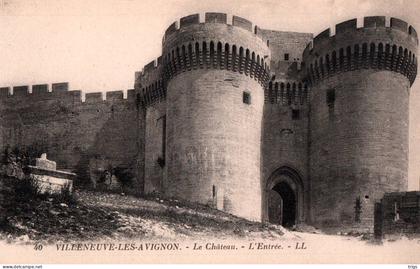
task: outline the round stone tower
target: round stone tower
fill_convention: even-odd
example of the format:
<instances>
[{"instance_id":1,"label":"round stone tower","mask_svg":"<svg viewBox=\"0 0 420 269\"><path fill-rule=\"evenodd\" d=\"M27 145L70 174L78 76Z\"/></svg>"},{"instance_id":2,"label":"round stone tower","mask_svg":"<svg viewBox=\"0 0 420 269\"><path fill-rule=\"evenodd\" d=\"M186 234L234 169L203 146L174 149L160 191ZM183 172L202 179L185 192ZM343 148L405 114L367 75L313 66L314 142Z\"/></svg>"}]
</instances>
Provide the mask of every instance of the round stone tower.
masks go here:
<instances>
[{"instance_id":1,"label":"round stone tower","mask_svg":"<svg viewBox=\"0 0 420 269\"><path fill-rule=\"evenodd\" d=\"M410 86L415 80L417 68L417 54L418 39L414 28L399 19L391 18L390 27L386 26L386 17L365 17L363 27L358 28L356 19L337 24L335 35L331 37L329 29L315 37L312 45L308 46L304 53L304 60L308 83L311 85L310 148L309 148L312 221L322 227L343 225L357 228L372 227L375 201L383 197L384 192L403 191L407 189L408 157L408 131Z\"/></svg>"},{"instance_id":2,"label":"round stone tower","mask_svg":"<svg viewBox=\"0 0 420 269\"><path fill-rule=\"evenodd\" d=\"M270 61L270 52L266 43L254 34L251 22L239 17L233 16L232 25L227 24L227 14L215 13L206 13L205 22L201 23L198 14L181 18L179 28L175 22L166 30L163 42L163 51L164 79L167 88L166 147L167 178L165 183L166 195L210 205L238 216L253 220L261 220L261 181L260 174L262 118L264 99L264 87L268 78L268 65Z\"/></svg>"}]
</instances>

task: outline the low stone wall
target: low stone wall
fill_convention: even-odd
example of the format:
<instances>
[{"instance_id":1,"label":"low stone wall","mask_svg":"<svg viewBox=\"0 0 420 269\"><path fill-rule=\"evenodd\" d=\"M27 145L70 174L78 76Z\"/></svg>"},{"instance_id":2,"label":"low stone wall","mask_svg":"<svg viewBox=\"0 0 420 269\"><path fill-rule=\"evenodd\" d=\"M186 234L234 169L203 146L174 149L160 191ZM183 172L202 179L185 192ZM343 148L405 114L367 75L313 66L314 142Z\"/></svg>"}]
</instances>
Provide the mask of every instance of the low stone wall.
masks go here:
<instances>
[{"instance_id":1,"label":"low stone wall","mask_svg":"<svg viewBox=\"0 0 420 269\"><path fill-rule=\"evenodd\" d=\"M35 166L28 166L30 176L31 176L38 181L41 192L58 193L64 189L68 189L72 193L73 185L73 181L76 177L76 174L68 172L63 171L43 169Z\"/></svg>"},{"instance_id":2,"label":"low stone wall","mask_svg":"<svg viewBox=\"0 0 420 269\"><path fill-rule=\"evenodd\" d=\"M46 155L45 153L41 155L41 158L36 158L36 166L27 165L26 170L26 174L34 178L38 182L41 193L58 193L66 189L71 192L73 188L73 180L77 178L77 174L64 171L56 170L56 162L47 159Z\"/></svg>"},{"instance_id":3,"label":"low stone wall","mask_svg":"<svg viewBox=\"0 0 420 269\"><path fill-rule=\"evenodd\" d=\"M377 237L388 234L420 234L420 191L412 191L410 192L398 192L386 193L379 203L376 204L375 209L375 234Z\"/></svg>"}]
</instances>

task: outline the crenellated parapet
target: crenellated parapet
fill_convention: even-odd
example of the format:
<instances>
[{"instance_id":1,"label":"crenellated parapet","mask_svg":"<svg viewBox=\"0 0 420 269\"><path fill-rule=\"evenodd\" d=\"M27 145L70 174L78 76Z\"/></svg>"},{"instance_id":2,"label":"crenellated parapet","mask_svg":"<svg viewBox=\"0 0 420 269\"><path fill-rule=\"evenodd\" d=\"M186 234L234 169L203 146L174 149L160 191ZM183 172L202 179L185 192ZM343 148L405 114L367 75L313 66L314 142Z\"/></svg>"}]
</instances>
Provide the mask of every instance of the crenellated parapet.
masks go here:
<instances>
[{"instance_id":1,"label":"crenellated parapet","mask_svg":"<svg viewBox=\"0 0 420 269\"><path fill-rule=\"evenodd\" d=\"M268 79L270 59L270 51L266 42L253 31L253 26L251 22L240 17L233 16L231 25L227 23L227 15L223 13L206 13L204 22L200 22L200 18L199 13L181 18L178 26L178 22L173 23L166 31L163 41L163 53L164 79L168 80L180 73L197 69L214 69L227 70L240 73L253 78L265 86Z\"/></svg>"},{"instance_id":2,"label":"crenellated parapet","mask_svg":"<svg viewBox=\"0 0 420 269\"><path fill-rule=\"evenodd\" d=\"M232 16L232 24L228 24L228 15L223 13L205 13L205 21L201 23L199 13L181 18L179 22L173 22L166 31L163 40L163 56L145 65L142 71L136 73L135 86L139 94L141 104L146 107L166 99L166 82L180 73L197 69L217 69L234 71L251 77L258 81L265 86L269 75L270 51L266 42L252 30L258 28L249 21L237 16Z\"/></svg>"},{"instance_id":3,"label":"crenellated parapet","mask_svg":"<svg viewBox=\"0 0 420 269\"><path fill-rule=\"evenodd\" d=\"M257 35L257 31L258 27L256 24L254 27L252 22L244 18L234 15L229 17L227 13L207 12L205 15L204 20L201 22L200 14L194 14L183 17L178 20L174 22L169 26L165 32L163 39L163 45L168 44L179 38L178 35L183 35L186 29L190 26L194 26L198 27L202 26L211 28L211 23L212 24L220 24L219 27L223 24L229 26L230 29L239 28L253 34L264 43L265 43L261 36ZM228 23L228 18L231 19L231 23ZM210 26L204 26L208 23ZM199 35L201 33L196 33Z\"/></svg>"},{"instance_id":4,"label":"crenellated parapet","mask_svg":"<svg viewBox=\"0 0 420 269\"><path fill-rule=\"evenodd\" d=\"M384 16L376 16L374 17L365 17L363 21L363 27L357 28L357 18L337 24L335 28L335 35L332 37L330 29L325 30L315 37L312 43L308 44L303 56L307 82L314 84L318 81L338 73L346 72L361 69L367 69L388 70L400 73L407 77L412 85L417 75L417 56L418 38L415 29L402 20L395 18L390 18L389 24Z\"/></svg>"},{"instance_id":5,"label":"crenellated parapet","mask_svg":"<svg viewBox=\"0 0 420 269\"><path fill-rule=\"evenodd\" d=\"M157 102L165 101L166 95L166 87L165 87L162 75L163 66L162 65L162 58L160 57L155 61L153 61L146 65L144 67L142 71L136 74L135 83L135 87L140 97L140 102L142 106L147 107Z\"/></svg>"},{"instance_id":6,"label":"crenellated parapet","mask_svg":"<svg viewBox=\"0 0 420 269\"><path fill-rule=\"evenodd\" d=\"M299 81L294 81L288 80L286 81L270 81L267 88L265 90L265 103L271 104L288 105L306 105L308 102L308 87L306 83Z\"/></svg>"},{"instance_id":7,"label":"crenellated parapet","mask_svg":"<svg viewBox=\"0 0 420 269\"><path fill-rule=\"evenodd\" d=\"M8 102L14 102L21 101L30 104L30 102L37 102L37 100L46 99L56 99L65 102L70 102L73 104L90 104L134 102L136 98L133 88L127 91L127 97L124 98L124 91L115 91L86 93L83 101L82 91L78 90L69 90L69 86L68 82L63 82L61 83L45 84L27 85L8 87L0 87L0 101Z\"/></svg>"},{"instance_id":8,"label":"crenellated parapet","mask_svg":"<svg viewBox=\"0 0 420 269\"><path fill-rule=\"evenodd\" d=\"M166 97L166 87L164 87L163 81L164 80L160 79L156 81L155 81L140 89L141 103L143 106L147 107L154 104L154 103L163 101Z\"/></svg>"}]
</instances>

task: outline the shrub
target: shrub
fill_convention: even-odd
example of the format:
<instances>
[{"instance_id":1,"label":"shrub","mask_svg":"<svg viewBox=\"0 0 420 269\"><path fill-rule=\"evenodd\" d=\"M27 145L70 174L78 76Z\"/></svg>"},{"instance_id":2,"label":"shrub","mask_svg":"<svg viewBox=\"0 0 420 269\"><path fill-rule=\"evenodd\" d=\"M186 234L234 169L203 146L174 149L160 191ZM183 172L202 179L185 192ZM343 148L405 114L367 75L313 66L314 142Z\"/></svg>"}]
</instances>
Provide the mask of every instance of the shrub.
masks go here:
<instances>
[{"instance_id":1,"label":"shrub","mask_svg":"<svg viewBox=\"0 0 420 269\"><path fill-rule=\"evenodd\" d=\"M116 176L117 180L121 183L122 187L132 187L133 183L133 180L134 176L130 170L126 168L122 167L115 167L113 170L113 174Z\"/></svg>"},{"instance_id":2,"label":"shrub","mask_svg":"<svg viewBox=\"0 0 420 269\"><path fill-rule=\"evenodd\" d=\"M70 185L66 184L63 188L59 193L53 195L58 202L67 204L74 205L77 203L77 200L73 194L70 189Z\"/></svg>"},{"instance_id":3,"label":"shrub","mask_svg":"<svg viewBox=\"0 0 420 269\"><path fill-rule=\"evenodd\" d=\"M35 144L33 145L19 147L15 147L11 148L10 146L6 146L6 147L3 153L3 159L2 161L4 164L10 162L10 158L14 159L15 161L23 166L29 165L33 165L35 161L35 158L38 158L42 153L47 152L46 148L40 145Z\"/></svg>"},{"instance_id":4,"label":"shrub","mask_svg":"<svg viewBox=\"0 0 420 269\"><path fill-rule=\"evenodd\" d=\"M27 176L22 179L14 179L12 182L12 188L15 195L15 199L17 202L24 201L36 200L36 199L45 197L46 195L42 193L41 188L38 182L35 178L28 176Z\"/></svg>"}]
</instances>

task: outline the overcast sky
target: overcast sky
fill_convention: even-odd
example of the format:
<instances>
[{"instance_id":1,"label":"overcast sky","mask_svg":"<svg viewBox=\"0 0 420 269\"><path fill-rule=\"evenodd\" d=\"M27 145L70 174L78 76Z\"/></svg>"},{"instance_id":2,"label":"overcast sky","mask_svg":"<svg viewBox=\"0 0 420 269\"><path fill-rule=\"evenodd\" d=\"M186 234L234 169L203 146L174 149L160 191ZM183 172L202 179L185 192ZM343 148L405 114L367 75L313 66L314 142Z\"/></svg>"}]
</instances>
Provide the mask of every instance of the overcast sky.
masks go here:
<instances>
[{"instance_id":1,"label":"overcast sky","mask_svg":"<svg viewBox=\"0 0 420 269\"><path fill-rule=\"evenodd\" d=\"M405 20L411 24L420 32L420 1L416 0L352 0L348 1L338 0L240 0L191 1L183 0L5 0L0 0L0 86L10 86L68 81L72 90L81 90L85 92L117 90L125 90L133 87L135 71L141 70L143 66L160 55L162 37L166 28L176 19L189 14L213 11L238 15L246 18L263 28L288 31L305 32L317 34L323 30L345 20L373 15L381 15L397 17ZM410 156L409 189L419 189L420 179L420 82L416 81L412 87L410 110Z\"/></svg>"}]
</instances>

